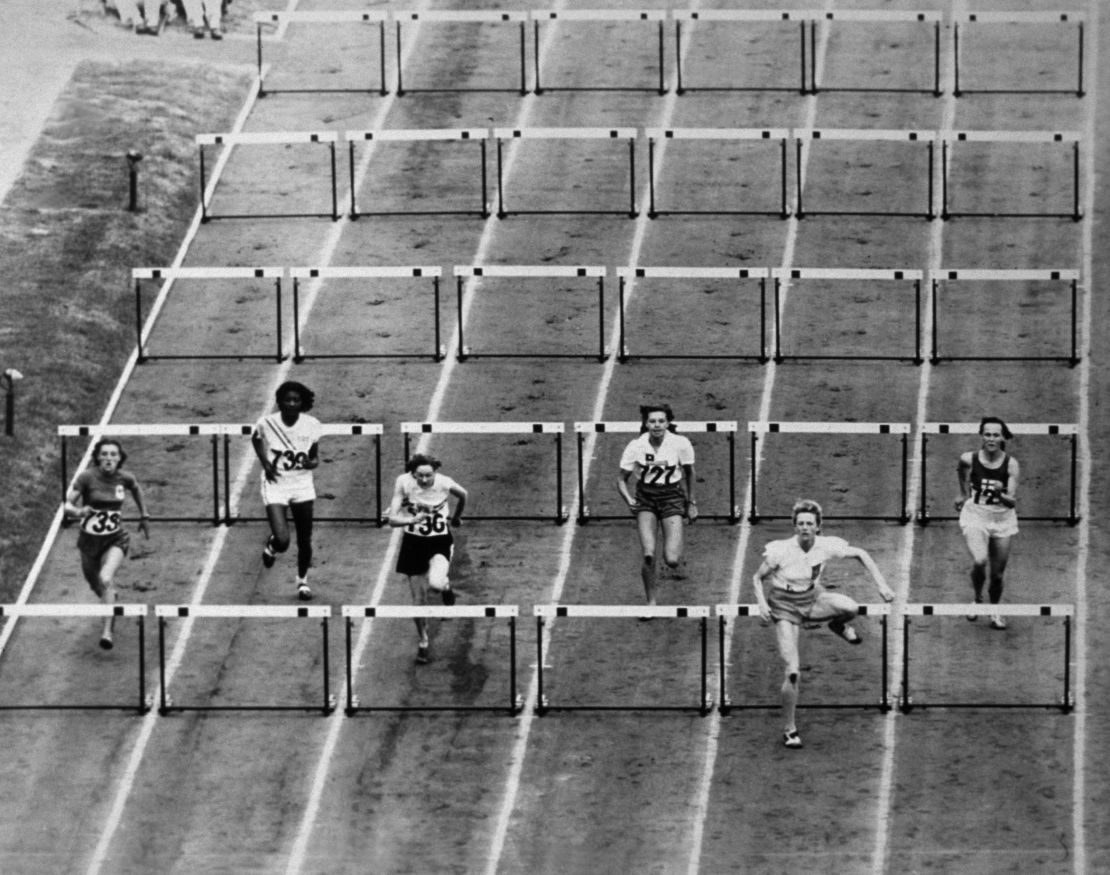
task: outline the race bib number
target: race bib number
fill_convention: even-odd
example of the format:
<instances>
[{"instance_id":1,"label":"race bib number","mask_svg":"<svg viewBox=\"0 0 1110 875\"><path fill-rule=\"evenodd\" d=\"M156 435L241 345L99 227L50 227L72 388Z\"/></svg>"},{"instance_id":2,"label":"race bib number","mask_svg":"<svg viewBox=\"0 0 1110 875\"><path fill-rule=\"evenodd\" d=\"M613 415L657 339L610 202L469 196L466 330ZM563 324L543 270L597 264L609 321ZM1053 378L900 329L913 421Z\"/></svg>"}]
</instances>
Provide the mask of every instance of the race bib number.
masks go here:
<instances>
[{"instance_id":1,"label":"race bib number","mask_svg":"<svg viewBox=\"0 0 1110 875\"><path fill-rule=\"evenodd\" d=\"M291 450L272 450L274 466L280 471L285 471L304 470L308 459L307 453L301 452L294 452Z\"/></svg>"},{"instance_id":2,"label":"race bib number","mask_svg":"<svg viewBox=\"0 0 1110 875\"><path fill-rule=\"evenodd\" d=\"M119 511L100 510L95 512L84 519L82 523L82 530L88 534L100 536L113 534L120 530L121 516Z\"/></svg>"},{"instance_id":3,"label":"race bib number","mask_svg":"<svg viewBox=\"0 0 1110 875\"><path fill-rule=\"evenodd\" d=\"M410 512L415 513L424 512L428 514L418 521L410 523L405 530L417 536L428 537L445 534L449 529L447 518L440 507L435 509L412 507Z\"/></svg>"},{"instance_id":4,"label":"race bib number","mask_svg":"<svg viewBox=\"0 0 1110 875\"><path fill-rule=\"evenodd\" d=\"M985 478L981 481L977 496L977 503L982 504L989 505L1000 504L1003 485L1001 481Z\"/></svg>"},{"instance_id":5,"label":"race bib number","mask_svg":"<svg viewBox=\"0 0 1110 875\"><path fill-rule=\"evenodd\" d=\"M642 478L643 483L649 485L669 485L677 480L676 476L678 468L678 465L666 465L649 463L644 466Z\"/></svg>"}]
</instances>

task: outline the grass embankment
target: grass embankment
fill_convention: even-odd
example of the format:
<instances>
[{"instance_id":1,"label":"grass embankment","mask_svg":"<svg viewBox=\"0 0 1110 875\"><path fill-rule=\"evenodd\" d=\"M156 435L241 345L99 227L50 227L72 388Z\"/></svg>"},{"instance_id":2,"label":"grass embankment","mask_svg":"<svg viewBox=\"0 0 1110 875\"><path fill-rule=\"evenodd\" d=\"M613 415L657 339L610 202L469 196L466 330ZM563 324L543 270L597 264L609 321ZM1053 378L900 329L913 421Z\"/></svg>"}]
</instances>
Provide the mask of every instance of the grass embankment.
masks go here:
<instances>
[{"instance_id":1,"label":"grass embankment","mask_svg":"<svg viewBox=\"0 0 1110 875\"><path fill-rule=\"evenodd\" d=\"M242 103L250 78L244 73L185 65L128 62L120 65L84 63L77 68L0 212L0 263L4 266L0 300L0 369L17 368L25 378L16 384L15 436L0 436L0 602L13 600L28 573L61 496L58 424L95 422L100 418L134 344L134 305L129 276L132 266L168 264L176 254L197 205L198 173L194 136L199 131L227 130ZM129 182L125 153L131 148L141 152L138 213L129 212Z\"/></svg>"}]
</instances>

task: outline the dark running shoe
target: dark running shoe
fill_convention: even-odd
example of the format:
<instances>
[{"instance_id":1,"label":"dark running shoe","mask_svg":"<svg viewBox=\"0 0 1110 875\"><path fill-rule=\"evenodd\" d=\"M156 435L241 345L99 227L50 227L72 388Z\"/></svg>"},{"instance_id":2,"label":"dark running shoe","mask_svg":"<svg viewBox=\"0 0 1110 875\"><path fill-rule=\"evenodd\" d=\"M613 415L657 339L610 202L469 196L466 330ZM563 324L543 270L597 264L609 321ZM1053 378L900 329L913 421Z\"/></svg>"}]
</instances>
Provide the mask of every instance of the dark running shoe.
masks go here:
<instances>
[{"instance_id":1,"label":"dark running shoe","mask_svg":"<svg viewBox=\"0 0 1110 875\"><path fill-rule=\"evenodd\" d=\"M829 629L849 643L855 645L859 644L863 641L854 627L841 621L833 620L828 625Z\"/></svg>"},{"instance_id":2,"label":"dark running shoe","mask_svg":"<svg viewBox=\"0 0 1110 875\"><path fill-rule=\"evenodd\" d=\"M442 603L446 606L453 606L456 602L456 594L452 588L449 587L441 591L441 595Z\"/></svg>"},{"instance_id":3,"label":"dark running shoe","mask_svg":"<svg viewBox=\"0 0 1110 875\"><path fill-rule=\"evenodd\" d=\"M803 747L803 743L798 732L796 729L783 732L783 745L788 748L795 749L799 749Z\"/></svg>"},{"instance_id":4,"label":"dark running shoe","mask_svg":"<svg viewBox=\"0 0 1110 875\"><path fill-rule=\"evenodd\" d=\"M264 546L262 553L262 563L265 568L271 568L275 564L276 554L271 545L270 539L268 538Z\"/></svg>"},{"instance_id":5,"label":"dark running shoe","mask_svg":"<svg viewBox=\"0 0 1110 875\"><path fill-rule=\"evenodd\" d=\"M425 645L426 646L419 646L415 659L416 663L421 665L428 664L430 661L429 647Z\"/></svg>"}]
</instances>

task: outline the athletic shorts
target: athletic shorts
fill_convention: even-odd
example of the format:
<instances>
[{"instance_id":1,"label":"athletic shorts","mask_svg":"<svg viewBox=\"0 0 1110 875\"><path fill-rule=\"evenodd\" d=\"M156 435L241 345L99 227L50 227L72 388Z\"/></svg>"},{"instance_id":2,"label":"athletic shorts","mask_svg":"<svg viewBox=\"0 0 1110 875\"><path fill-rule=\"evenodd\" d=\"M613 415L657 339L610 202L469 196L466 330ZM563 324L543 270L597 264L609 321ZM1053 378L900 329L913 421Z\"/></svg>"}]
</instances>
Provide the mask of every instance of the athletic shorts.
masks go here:
<instances>
[{"instance_id":1,"label":"athletic shorts","mask_svg":"<svg viewBox=\"0 0 1110 875\"><path fill-rule=\"evenodd\" d=\"M1005 512L999 513L991 511L983 512L968 499L960 510L959 523L961 530L965 537L971 532L980 533L988 538L995 538L1012 537L1018 533L1018 523L1016 511L1012 508L1008 508Z\"/></svg>"},{"instance_id":2,"label":"athletic shorts","mask_svg":"<svg viewBox=\"0 0 1110 875\"><path fill-rule=\"evenodd\" d=\"M686 498L685 493L680 485L676 484L661 486L646 485L641 482L636 485L635 496L635 503L632 509L634 513L651 512L659 519L674 516L685 516L686 510Z\"/></svg>"},{"instance_id":3,"label":"athletic shorts","mask_svg":"<svg viewBox=\"0 0 1110 875\"><path fill-rule=\"evenodd\" d=\"M452 533L425 537L407 533L403 534L395 570L399 573L408 576L420 576L428 573L432 557L438 554L450 561L453 549L453 537Z\"/></svg>"},{"instance_id":4,"label":"athletic shorts","mask_svg":"<svg viewBox=\"0 0 1110 875\"><path fill-rule=\"evenodd\" d=\"M302 503L314 501L316 496L313 477L290 479L280 476L276 482L271 482L262 475L261 494L264 505L282 505L287 506L294 503Z\"/></svg>"},{"instance_id":5,"label":"athletic shorts","mask_svg":"<svg viewBox=\"0 0 1110 875\"><path fill-rule=\"evenodd\" d=\"M85 532L79 532L77 543L78 549L82 555L97 562L101 560L107 550L113 547L118 547L126 556L129 552L130 546L130 534L127 530L120 528L116 532L106 535L95 535Z\"/></svg>"},{"instance_id":6,"label":"athletic shorts","mask_svg":"<svg viewBox=\"0 0 1110 875\"><path fill-rule=\"evenodd\" d=\"M819 597L825 590L820 584L816 584L809 589L802 592L791 592L776 586L768 587L767 598L773 622L784 621L797 625L802 625L811 621L811 615Z\"/></svg>"}]
</instances>

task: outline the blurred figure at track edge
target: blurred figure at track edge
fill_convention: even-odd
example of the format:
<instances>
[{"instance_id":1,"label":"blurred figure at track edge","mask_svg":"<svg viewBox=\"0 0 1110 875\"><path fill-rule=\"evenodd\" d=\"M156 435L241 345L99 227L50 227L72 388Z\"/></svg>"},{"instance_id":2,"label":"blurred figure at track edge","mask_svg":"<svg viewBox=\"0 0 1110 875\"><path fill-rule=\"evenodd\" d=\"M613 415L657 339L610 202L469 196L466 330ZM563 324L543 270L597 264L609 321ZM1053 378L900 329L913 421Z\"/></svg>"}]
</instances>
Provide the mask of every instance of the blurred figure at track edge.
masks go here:
<instances>
[{"instance_id":1,"label":"blurred figure at track edge","mask_svg":"<svg viewBox=\"0 0 1110 875\"><path fill-rule=\"evenodd\" d=\"M133 28L136 34L158 35L161 31L166 18L166 5L165 0L104 0L105 9L117 12L123 24Z\"/></svg>"},{"instance_id":2,"label":"blurred figure at track edge","mask_svg":"<svg viewBox=\"0 0 1110 875\"><path fill-rule=\"evenodd\" d=\"M263 548L262 561L265 568L273 567L277 555L288 550L290 539L286 510L292 515L297 543L297 575L295 583L298 598L309 601L313 594L306 580L312 557L312 538L315 492L313 471L319 466L318 449L321 427L319 420L309 414L315 403L315 394L300 382L286 381L274 393L278 411L261 418L254 427L251 439L254 450L262 465L261 493L271 531Z\"/></svg>"},{"instance_id":3,"label":"blurred figure at track edge","mask_svg":"<svg viewBox=\"0 0 1110 875\"><path fill-rule=\"evenodd\" d=\"M93 465L80 473L66 496L64 511L67 520L79 522L81 530L77 541L83 576L103 604L112 606L116 601L115 576L123 559L130 552L130 533L122 526L121 511L127 492L132 496L140 514L139 529L149 540L148 515L141 488L135 476L121 468L128 457L119 441L105 437L97 442L92 451ZM113 631L114 617L106 617L99 644L105 650L113 648Z\"/></svg>"},{"instance_id":4,"label":"blurred figure at track edge","mask_svg":"<svg viewBox=\"0 0 1110 875\"><path fill-rule=\"evenodd\" d=\"M641 577L648 605L656 605L656 529L661 526L663 538L663 560L665 568L677 576L683 559L684 539L684 523L696 521L698 514L694 491L695 475L695 454L689 439L676 433L673 410L666 404L641 404L641 434L627 445L621 457L617 482L618 491L636 518L642 550ZM635 482L634 492L630 490L630 480Z\"/></svg>"},{"instance_id":5,"label":"blurred figure at track edge","mask_svg":"<svg viewBox=\"0 0 1110 875\"><path fill-rule=\"evenodd\" d=\"M774 623L778 649L784 663L785 674L781 695L784 718L783 743L787 748L800 748L803 744L795 722L800 680L799 638L801 625L826 623L833 632L851 644L862 643L857 630L848 623L858 614L858 603L844 594L828 592L819 581L827 561L842 558L855 558L868 570L885 602L894 600L894 593L886 583L880 570L866 550L852 546L843 538L821 535L822 509L816 501L804 499L796 502L791 510L795 535L791 538L769 542L765 548L762 563L752 579L761 618ZM770 585L765 593L764 585L768 580Z\"/></svg>"},{"instance_id":6,"label":"blurred figure at track edge","mask_svg":"<svg viewBox=\"0 0 1110 875\"><path fill-rule=\"evenodd\" d=\"M181 0L189 26L195 38L202 39L207 28L212 40L219 40L223 39L222 18L229 0Z\"/></svg>"},{"instance_id":7,"label":"blurred figure at track edge","mask_svg":"<svg viewBox=\"0 0 1110 875\"><path fill-rule=\"evenodd\" d=\"M1016 497L1020 473L1018 460L1006 453L1006 443L1013 435L1003 420L993 416L982 417L979 428L980 449L961 454L957 467L959 494L954 503L959 515L959 524L972 560L971 579L975 602L981 604L984 584L988 584L988 595L991 605L1000 603L1003 589L1003 576L1008 562L1011 538L1018 533ZM998 612L990 614L990 624L993 629L1005 630L1006 622ZM973 614L967 617L974 622L978 616Z\"/></svg>"},{"instance_id":8,"label":"blurred figure at track edge","mask_svg":"<svg viewBox=\"0 0 1110 875\"><path fill-rule=\"evenodd\" d=\"M405 472L396 478L393 496L387 514L390 527L404 529L395 570L407 578L414 605L426 605L429 588L439 593L444 605L453 606L457 600L448 576L453 551L454 539L451 528L461 526L468 493L461 485L446 475L438 473L442 463L432 455L415 453L406 463ZM428 623L425 618L414 618L418 637L417 663L424 664L430 660L429 650Z\"/></svg>"}]
</instances>

